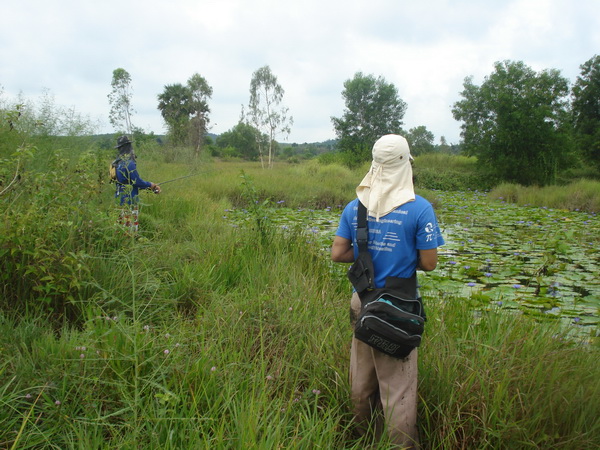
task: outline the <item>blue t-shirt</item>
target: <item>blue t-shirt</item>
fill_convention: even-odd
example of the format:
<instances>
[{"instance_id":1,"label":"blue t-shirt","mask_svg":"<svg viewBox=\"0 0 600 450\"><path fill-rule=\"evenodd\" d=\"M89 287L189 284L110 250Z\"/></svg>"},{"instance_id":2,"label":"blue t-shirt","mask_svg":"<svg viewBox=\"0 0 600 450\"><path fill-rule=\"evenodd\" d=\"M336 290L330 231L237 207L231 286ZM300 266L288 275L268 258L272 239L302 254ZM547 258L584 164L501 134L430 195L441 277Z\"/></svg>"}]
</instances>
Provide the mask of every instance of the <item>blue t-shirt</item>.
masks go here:
<instances>
[{"instance_id":1,"label":"blue t-shirt","mask_svg":"<svg viewBox=\"0 0 600 450\"><path fill-rule=\"evenodd\" d=\"M418 250L424 250L437 248L445 243L440 230L432 205L423 197L416 195L415 201L405 203L376 221L374 217L368 216L368 227L369 231L368 246L373 261L375 273L375 287L379 288L385 286L385 279L389 276L408 278L415 272L418 261ZM358 247L356 241L358 199L354 199L346 206L342 214L336 235L351 240L353 244L355 259L358 255Z\"/></svg>"},{"instance_id":2,"label":"blue t-shirt","mask_svg":"<svg viewBox=\"0 0 600 450\"><path fill-rule=\"evenodd\" d=\"M137 200L139 189L146 189L150 188L152 184L142 179L137 170L137 166L134 158L122 160L117 167L116 173L117 179L115 197L120 197L120 203L122 204L126 203L129 204L137 202ZM125 185L132 185L131 189L126 188Z\"/></svg>"}]
</instances>

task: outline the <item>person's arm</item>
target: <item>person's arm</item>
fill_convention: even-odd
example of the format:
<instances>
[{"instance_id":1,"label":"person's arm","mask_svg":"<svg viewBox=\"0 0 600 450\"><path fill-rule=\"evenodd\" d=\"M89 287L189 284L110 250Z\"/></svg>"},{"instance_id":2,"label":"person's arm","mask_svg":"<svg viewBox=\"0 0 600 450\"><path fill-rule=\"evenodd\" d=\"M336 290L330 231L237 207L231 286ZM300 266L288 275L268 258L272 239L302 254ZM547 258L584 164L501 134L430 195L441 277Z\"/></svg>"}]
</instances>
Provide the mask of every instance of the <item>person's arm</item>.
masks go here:
<instances>
[{"instance_id":1,"label":"person's arm","mask_svg":"<svg viewBox=\"0 0 600 450\"><path fill-rule=\"evenodd\" d=\"M127 163L126 170L126 176L128 180L129 184L130 184L139 189L152 189L154 183L144 180L140 175L137 169L137 165L136 165L135 161L131 160Z\"/></svg>"},{"instance_id":2,"label":"person's arm","mask_svg":"<svg viewBox=\"0 0 600 450\"><path fill-rule=\"evenodd\" d=\"M130 161L128 168L129 179L132 185L138 188L151 190L158 195L162 191L159 185L152 182L143 180L139 174L138 169L137 171L137 166L134 161Z\"/></svg>"},{"instance_id":3,"label":"person's arm","mask_svg":"<svg viewBox=\"0 0 600 450\"><path fill-rule=\"evenodd\" d=\"M437 252L437 248L433 248L435 249L418 250L419 255L418 264L418 269L425 271L431 271L435 269L437 265L438 257Z\"/></svg>"},{"instance_id":4,"label":"person's arm","mask_svg":"<svg viewBox=\"0 0 600 450\"><path fill-rule=\"evenodd\" d=\"M331 250L331 259L335 262L350 263L354 262L354 251L351 240L335 235Z\"/></svg>"}]
</instances>

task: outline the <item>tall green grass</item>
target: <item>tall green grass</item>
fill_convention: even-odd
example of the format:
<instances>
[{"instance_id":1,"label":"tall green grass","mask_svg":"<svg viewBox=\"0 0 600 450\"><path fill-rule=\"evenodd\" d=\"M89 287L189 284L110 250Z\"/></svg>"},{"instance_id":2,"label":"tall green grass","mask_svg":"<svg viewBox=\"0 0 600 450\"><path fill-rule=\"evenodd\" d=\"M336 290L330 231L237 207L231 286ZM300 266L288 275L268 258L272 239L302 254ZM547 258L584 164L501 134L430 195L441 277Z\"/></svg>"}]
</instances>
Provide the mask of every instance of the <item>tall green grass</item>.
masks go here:
<instances>
[{"instance_id":1,"label":"tall green grass","mask_svg":"<svg viewBox=\"0 0 600 450\"><path fill-rule=\"evenodd\" d=\"M300 448L388 448L387 442L376 443L353 436L347 376L351 334L348 316L350 286L344 275L345 265L331 265L327 252L302 224L287 230L272 226L268 218L279 201L292 208L316 208L342 204L354 197L354 188L365 171L316 164L280 165L269 171L252 164L203 161L164 163L158 154L141 154L137 164L144 178L159 182L197 171L198 175L165 185L160 196L142 192L139 239L125 238L114 229L113 186L98 183L97 175L106 165L84 153L76 158L58 158L49 166L56 174L51 176L28 169L27 181L1 197L3 270L0 324L0 448ZM468 298L440 296L434 289L425 288L428 316L426 340L420 351L420 426L424 448L597 448L600 442L598 350L580 346L567 339L556 325L494 311L479 316L468 307ZM246 208L250 219L236 226L224 218L231 207ZM66 179L59 173L65 159L79 168Z\"/></svg>"},{"instance_id":2,"label":"tall green grass","mask_svg":"<svg viewBox=\"0 0 600 450\"><path fill-rule=\"evenodd\" d=\"M569 210L578 210L592 212L600 212L600 182L592 180L583 179L577 180L567 185L560 185L540 187L533 186L528 187L507 183L500 184L492 190L489 195L491 198L508 201L522 205L541 206Z\"/></svg>"},{"instance_id":3,"label":"tall green grass","mask_svg":"<svg viewBox=\"0 0 600 450\"><path fill-rule=\"evenodd\" d=\"M429 305L428 341L420 353L420 390L422 398L422 419L428 445L433 448L595 448L600 442L600 407L592 399L600 394L600 386L595 380L598 374L598 352L569 341L557 323L539 323L528 318L498 311L490 311L474 315L467 302L457 297L445 301L433 300Z\"/></svg>"}]
</instances>

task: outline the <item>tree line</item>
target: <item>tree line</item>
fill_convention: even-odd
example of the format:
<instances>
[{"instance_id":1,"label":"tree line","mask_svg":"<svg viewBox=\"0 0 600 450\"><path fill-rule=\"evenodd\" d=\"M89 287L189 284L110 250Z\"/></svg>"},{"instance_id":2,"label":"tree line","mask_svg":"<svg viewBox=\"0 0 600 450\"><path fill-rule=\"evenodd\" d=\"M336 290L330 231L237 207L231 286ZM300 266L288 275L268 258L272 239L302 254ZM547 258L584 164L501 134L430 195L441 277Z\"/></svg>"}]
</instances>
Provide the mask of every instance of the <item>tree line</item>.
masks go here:
<instances>
[{"instance_id":1,"label":"tree line","mask_svg":"<svg viewBox=\"0 0 600 450\"><path fill-rule=\"evenodd\" d=\"M246 114L243 106L240 121L223 140L219 145L227 147L233 145L243 149L245 158L252 159L258 157L263 165L273 166L276 138L280 134L289 134L293 119L288 113L289 109L283 105L284 90L268 66L263 66L253 73L250 85L250 97ZM169 139L173 145L191 145L199 153L208 130L210 108L208 103L214 91L205 78L197 73L190 77L185 85L180 83L165 85L163 92L158 95L158 108L167 127ZM110 121L117 131L131 134L138 130L131 126L131 77L125 69L119 68L113 71L112 90L108 96L111 106Z\"/></svg>"},{"instance_id":2,"label":"tree line","mask_svg":"<svg viewBox=\"0 0 600 450\"><path fill-rule=\"evenodd\" d=\"M496 62L492 73L485 77L481 85L476 85L471 76L465 78L459 100L452 107L453 117L461 123L461 154L475 156L482 171L494 179L528 185L544 185L556 182L559 172L578 167L600 169L600 56L596 55L580 66L581 71L573 86L555 68L536 72L521 61ZM380 76L359 72L344 82L342 94L346 107L341 117L331 117L340 161L351 166L369 160L372 143L386 132L406 135L414 155L451 148L442 135L439 147L434 144L435 136L424 126L403 130L403 119L408 105L400 97L397 87ZM246 112L243 106L239 122L230 130L216 138L217 153L253 160L260 159L264 166L272 167L277 147L276 136L289 134L293 120L283 102L284 91L267 65L253 73L250 85L250 98ZM213 90L202 76L195 73L186 84L167 85L158 97L158 107L167 126L169 137L174 144L193 145L199 152L207 130L210 110L208 103ZM113 74L113 91L109 97L115 110L111 114L113 125L122 127L130 124L130 91L125 88L131 81L125 69L117 69ZM293 154L293 149L287 148L287 154Z\"/></svg>"}]
</instances>

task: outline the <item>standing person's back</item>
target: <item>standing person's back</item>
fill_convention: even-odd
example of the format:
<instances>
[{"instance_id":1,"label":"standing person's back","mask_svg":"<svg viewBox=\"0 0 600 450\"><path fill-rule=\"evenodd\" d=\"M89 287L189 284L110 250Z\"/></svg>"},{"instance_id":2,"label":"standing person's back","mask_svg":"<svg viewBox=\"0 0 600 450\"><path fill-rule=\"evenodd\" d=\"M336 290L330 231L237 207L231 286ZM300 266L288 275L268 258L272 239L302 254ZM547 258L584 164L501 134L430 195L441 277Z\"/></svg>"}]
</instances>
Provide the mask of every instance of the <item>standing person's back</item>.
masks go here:
<instances>
[{"instance_id":1,"label":"standing person's back","mask_svg":"<svg viewBox=\"0 0 600 450\"><path fill-rule=\"evenodd\" d=\"M376 288L385 287L387 277L411 278L418 269L429 271L435 269L437 262L437 247L444 244L433 208L427 200L415 194L412 178L411 157L408 144L402 136L386 135L379 139L373 147L373 161L369 172L357 188L357 198L349 203L344 209L332 248L332 261L352 263L358 255L356 236L358 201L368 209L368 249L373 261ZM361 435L365 432L372 418L377 416L378 409L383 411L388 433L392 442L410 448L417 448L419 444L417 424L417 351L416 347L405 359L397 359L380 352L354 337L352 343L350 370L352 397L356 424ZM355 320L361 309L361 300L355 291L351 300L351 309Z\"/></svg>"},{"instance_id":2,"label":"standing person's back","mask_svg":"<svg viewBox=\"0 0 600 450\"><path fill-rule=\"evenodd\" d=\"M152 182L144 181L137 171L136 156L133 150L132 142L124 135L118 138L116 148L119 153L116 163L116 184L115 197L118 199L121 206L118 223L124 227L128 235L135 235L138 230L139 208L139 189L147 189L151 190L157 194L160 193L160 186Z\"/></svg>"}]
</instances>

